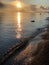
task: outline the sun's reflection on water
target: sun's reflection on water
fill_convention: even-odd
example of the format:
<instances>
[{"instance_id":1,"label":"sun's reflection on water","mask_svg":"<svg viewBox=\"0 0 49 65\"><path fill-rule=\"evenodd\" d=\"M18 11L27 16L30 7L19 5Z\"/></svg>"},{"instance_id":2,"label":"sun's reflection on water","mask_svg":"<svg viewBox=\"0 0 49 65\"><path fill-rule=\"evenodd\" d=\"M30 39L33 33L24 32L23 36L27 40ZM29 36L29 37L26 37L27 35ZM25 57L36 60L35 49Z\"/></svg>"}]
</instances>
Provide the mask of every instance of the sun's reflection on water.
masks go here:
<instances>
[{"instance_id":1,"label":"sun's reflection on water","mask_svg":"<svg viewBox=\"0 0 49 65\"><path fill-rule=\"evenodd\" d=\"M22 13L18 12L17 17L18 15L17 20L18 18L17 23L17 33L16 38L21 38L22 27L21 26L21 14Z\"/></svg>"}]
</instances>

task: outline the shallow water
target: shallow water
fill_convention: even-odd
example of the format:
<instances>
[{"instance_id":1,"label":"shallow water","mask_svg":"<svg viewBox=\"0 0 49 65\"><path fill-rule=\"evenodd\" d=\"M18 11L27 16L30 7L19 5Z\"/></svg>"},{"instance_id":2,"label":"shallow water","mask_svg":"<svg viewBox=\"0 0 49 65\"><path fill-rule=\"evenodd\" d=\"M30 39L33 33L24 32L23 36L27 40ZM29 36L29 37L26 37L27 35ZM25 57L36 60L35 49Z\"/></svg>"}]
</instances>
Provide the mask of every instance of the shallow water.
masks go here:
<instances>
[{"instance_id":1,"label":"shallow water","mask_svg":"<svg viewBox=\"0 0 49 65\"><path fill-rule=\"evenodd\" d=\"M45 13L42 13L40 16L40 13L26 13L14 12L16 13L10 12L0 12L0 53L2 54L6 53L6 51L14 45L21 42L21 39L26 38L24 37L29 36L35 31L36 31L37 28L40 28L46 26L46 24L48 24L46 20L45 20L47 16L48 18L49 14ZM35 20L35 22L31 22L31 20Z\"/></svg>"}]
</instances>

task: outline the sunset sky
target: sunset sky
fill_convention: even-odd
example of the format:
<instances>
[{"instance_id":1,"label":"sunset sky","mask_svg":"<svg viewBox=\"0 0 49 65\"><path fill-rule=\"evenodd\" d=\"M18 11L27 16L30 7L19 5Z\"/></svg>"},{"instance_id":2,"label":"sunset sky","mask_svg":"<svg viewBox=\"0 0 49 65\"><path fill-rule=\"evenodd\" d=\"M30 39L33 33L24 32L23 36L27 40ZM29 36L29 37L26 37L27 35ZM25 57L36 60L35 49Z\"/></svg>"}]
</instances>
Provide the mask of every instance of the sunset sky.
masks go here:
<instances>
[{"instance_id":1,"label":"sunset sky","mask_svg":"<svg viewBox=\"0 0 49 65\"><path fill-rule=\"evenodd\" d=\"M49 6L49 0L0 0L5 2L9 2L12 1L10 2L15 1L21 1L28 4L38 4L46 6L44 5L48 6L47 5Z\"/></svg>"}]
</instances>

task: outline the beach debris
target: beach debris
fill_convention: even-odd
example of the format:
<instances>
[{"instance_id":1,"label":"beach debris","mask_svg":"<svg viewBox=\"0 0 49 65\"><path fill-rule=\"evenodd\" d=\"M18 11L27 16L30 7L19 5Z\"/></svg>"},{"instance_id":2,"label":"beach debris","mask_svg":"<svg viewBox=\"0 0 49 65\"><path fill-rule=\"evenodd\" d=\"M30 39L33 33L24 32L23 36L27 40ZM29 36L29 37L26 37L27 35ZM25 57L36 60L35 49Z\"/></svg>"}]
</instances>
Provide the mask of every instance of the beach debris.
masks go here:
<instances>
[{"instance_id":1,"label":"beach debris","mask_svg":"<svg viewBox=\"0 0 49 65\"><path fill-rule=\"evenodd\" d=\"M31 22L35 22L35 20L31 20Z\"/></svg>"}]
</instances>

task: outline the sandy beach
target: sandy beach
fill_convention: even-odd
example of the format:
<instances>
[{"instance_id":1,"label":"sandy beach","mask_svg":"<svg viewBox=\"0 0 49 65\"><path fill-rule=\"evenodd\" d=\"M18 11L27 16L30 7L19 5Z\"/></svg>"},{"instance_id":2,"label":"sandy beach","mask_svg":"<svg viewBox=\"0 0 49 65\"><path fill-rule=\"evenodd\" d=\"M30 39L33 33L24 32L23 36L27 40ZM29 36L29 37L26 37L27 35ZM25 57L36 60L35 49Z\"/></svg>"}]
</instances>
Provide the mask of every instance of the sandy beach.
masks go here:
<instances>
[{"instance_id":1,"label":"sandy beach","mask_svg":"<svg viewBox=\"0 0 49 65\"><path fill-rule=\"evenodd\" d=\"M48 23L47 28L45 32L43 32L33 39L31 43L32 43L31 47L32 47L30 51L31 51L29 55L22 63L23 64L19 63L22 65L49 65L49 25ZM35 44L36 42L37 44L38 45ZM34 42L34 46L33 44ZM34 49L34 50L33 51L33 49ZM19 64L18 63L18 65L19 65Z\"/></svg>"},{"instance_id":2,"label":"sandy beach","mask_svg":"<svg viewBox=\"0 0 49 65\"><path fill-rule=\"evenodd\" d=\"M18 65L49 65L49 24L42 30L45 30L41 32L36 35L36 33L34 39L33 36L27 38L27 40L30 40L28 45L22 52L21 50L21 54L20 52L17 56L16 55L13 61L15 62L11 64ZM42 29L38 29L39 31L38 32Z\"/></svg>"}]
</instances>

